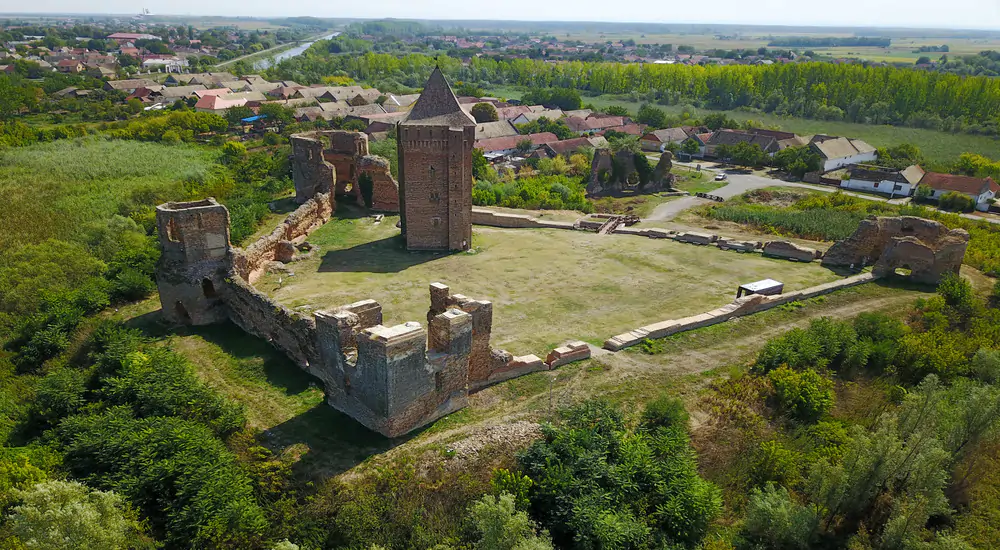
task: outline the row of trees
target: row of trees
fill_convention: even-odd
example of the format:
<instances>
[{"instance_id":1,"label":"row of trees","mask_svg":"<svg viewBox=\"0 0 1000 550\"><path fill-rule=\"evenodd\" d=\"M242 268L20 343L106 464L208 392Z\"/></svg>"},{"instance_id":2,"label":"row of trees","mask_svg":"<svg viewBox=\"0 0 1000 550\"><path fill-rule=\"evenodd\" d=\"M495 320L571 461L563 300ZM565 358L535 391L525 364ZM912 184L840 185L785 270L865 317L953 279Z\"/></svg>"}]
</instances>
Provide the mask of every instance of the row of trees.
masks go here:
<instances>
[{"instance_id":1,"label":"row of trees","mask_svg":"<svg viewBox=\"0 0 1000 550\"><path fill-rule=\"evenodd\" d=\"M983 77L967 77L892 67L877 67L851 64L809 63L779 64L767 66L703 66L574 62L552 64L530 59L474 58L465 66L456 59L410 54L397 57L390 54L330 55L321 44L302 56L285 61L271 72L276 77L316 82L325 74L342 71L357 79L369 82L412 75L421 83L437 63L454 80L525 86L531 88L566 88L608 94L641 93L673 94L720 109L750 107L810 117L822 112L825 117L880 124L904 124L912 117L924 114L995 127L1000 111L1000 81Z\"/></svg>"}]
</instances>

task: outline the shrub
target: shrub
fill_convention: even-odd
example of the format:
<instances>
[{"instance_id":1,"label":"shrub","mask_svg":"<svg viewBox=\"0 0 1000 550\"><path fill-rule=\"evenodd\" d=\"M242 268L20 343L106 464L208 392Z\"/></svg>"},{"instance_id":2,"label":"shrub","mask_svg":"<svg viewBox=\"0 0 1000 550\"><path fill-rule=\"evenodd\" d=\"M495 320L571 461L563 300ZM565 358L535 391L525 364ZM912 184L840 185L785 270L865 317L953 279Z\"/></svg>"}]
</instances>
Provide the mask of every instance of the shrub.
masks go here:
<instances>
[{"instance_id":1,"label":"shrub","mask_svg":"<svg viewBox=\"0 0 1000 550\"><path fill-rule=\"evenodd\" d=\"M540 536L536 534L537 528L524 511L519 511L515 506L515 498L510 493L503 493L497 497L486 495L471 505L469 512L469 521L474 532L476 541L474 548L482 550L538 550L551 549L552 545L545 535Z\"/></svg>"},{"instance_id":2,"label":"shrub","mask_svg":"<svg viewBox=\"0 0 1000 550\"><path fill-rule=\"evenodd\" d=\"M943 194L939 199L938 206L945 210L961 212L972 212L976 206L976 201L971 197L962 193L952 191Z\"/></svg>"},{"instance_id":3,"label":"shrub","mask_svg":"<svg viewBox=\"0 0 1000 550\"><path fill-rule=\"evenodd\" d=\"M806 423L813 423L829 412L834 403L833 383L812 369L807 369L797 372L783 366L770 372L768 377L775 389L775 396L779 406L797 420Z\"/></svg>"},{"instance_id":4,"label":"shrub","mask_svg":"<svg viewBox=\"0 0 1000 550\"><path fill-rule=\"evenodd\" d=\"M795 485L799 481L802 459L800 453L786 448L778 441L765 441L760 444L754 460L751 476L751 481L758 486L763 486L773 482L787 487Z\"/></svg>"},{"instance_id":5,"label":"shrub","mask_svg":"<svg viewBox=\"0 0 1000 550\"><path fill-rule=\"evenodd\" d=\"M742 531L743 536L763 548L778 550L808 550L816 539L819 522L817 515L813 508L796 503L791 497L787 489L770 484L762 489L754 489L747 505L746 519Z\"/></svg>"},{"instance_id":6,"label":"shrub","mask_svg":"<svg viewBox=\"0 0 1000 550\"><path fill-rule=\"evenodd\" d=\"M658 427L687 429L689 420L689 416L683 402L679 399L666 395L661 395L660 397L648 403L643 411L642 418L642 425L649 429L654 429Z\"/></svg>"},{"instance_id":7,"label":"shrub","mask_svg":"<svg viewBox=\"0 0 1000 550\"><path fill-rule=\"evenodd\" d=\"M995 384L1000 381L1000 351L989 349L981 349L976 352L972 359L971 366L971 374L977 379L989 384Z\"/></svg>"}]
</instances>

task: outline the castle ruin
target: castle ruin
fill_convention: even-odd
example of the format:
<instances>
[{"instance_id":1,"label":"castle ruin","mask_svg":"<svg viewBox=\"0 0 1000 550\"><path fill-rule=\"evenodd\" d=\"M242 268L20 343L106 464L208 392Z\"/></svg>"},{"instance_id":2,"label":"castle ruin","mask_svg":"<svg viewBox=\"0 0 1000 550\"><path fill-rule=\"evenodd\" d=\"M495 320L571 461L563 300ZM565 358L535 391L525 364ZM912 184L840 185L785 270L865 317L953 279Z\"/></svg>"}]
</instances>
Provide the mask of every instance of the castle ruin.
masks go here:
<instances>
[{"instance_id":1,"label":"castle ruin","mask_svg":"<svg viewBox=\"0 0 1000 550\"><path fill-rule=\"evenodd\" d=\"M969 242L969 233L963 229L949 229L939 222L911 216L896 217L874 217L861 221L858 228L852 236L836 243L827 251L822 262L823 266L860 268L873 264L873 276L880 277L895 275L898 268L910 270L909 276L915 283L938 284L944 275L950 273L958 274Z\"/></svg>"},{"instance_id":2,"label":"castle ruin","mask_svg":"<svg viewBox=\"0 0 1000 550\"><path fill-rule=\"evenodd\" d=\"M330 130L301 133L290 136L292 169L297 203L302 204L320 193L333 192L334 196L349 197L375 211L399 212L399 185L391 174L389 161L379 156L369 154L368 137L364 133L348 131ZM364 179L369 179L372 188L370 198L366 198L362 188Z\"/></svg>"},{"instance_id":3,"label":"castle ruin","mask_svg":"<svg viewBox=\"0 0 1000 550\"><path fill-rule=\"evenodd\" d=\"M472 150L474 145L476 124L473 118L463 111L439 68L435 68L418 100L405 119L397 125L399 173L401 184L400 201L401 229L405 237L407 248L411 250L468 250L472 241Z\"/></svg>"},{"instance_id":4,"label":"castle ruin","mask_svg":"<svg viewBox=\"0 0 1000 550\"><path fill-rule=\"evenodd\" d=\"M281 305L252 286L271 264L295 261L309 234L331 219L336 209L336 196L355 193L366 173L374 179L374 208L389 210L396 203L403 214L407 248L419 250L464 250L471 244L471 153L475 124L462 110L440 72L436 70L407 121L400 125L400 159L409 174L401 194L390 174L388 161L368 154L367 136L352 132L315 132L292 136L296 200L301 204L277 228L242 250L229 244L229 210L211 198L200 201L166 203L157 208L157 221L163 252L156 272L163 317L176 324L201 325L230 321L248 333L268 341L306 371L323 381L328 403L369 428L390 437L402 435L465 406L470 391L550 366L534 355L518 357L490 347L493 312L492 302L454 294L442 283L431 284L426 328L416 321L384 326L381 305L370 299L305 315ZM552 362L565 358L559 353Z\"/></svg>"}]
</instances>

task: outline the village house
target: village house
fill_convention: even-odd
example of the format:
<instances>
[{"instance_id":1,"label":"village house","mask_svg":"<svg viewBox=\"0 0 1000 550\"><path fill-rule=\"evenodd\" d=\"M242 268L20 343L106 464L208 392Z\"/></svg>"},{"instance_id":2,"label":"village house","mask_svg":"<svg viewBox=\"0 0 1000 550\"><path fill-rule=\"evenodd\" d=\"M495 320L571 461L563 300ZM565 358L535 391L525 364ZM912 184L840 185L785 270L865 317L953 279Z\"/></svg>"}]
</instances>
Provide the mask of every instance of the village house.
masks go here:
<instances>
[{"instance_id":1,"label":"village house","mask_svg":"<svg viewBox=\"0 0 1000 550\"><path fill-rule=\"evenodd\" d=\"M496 121L481 123L477 123L475 139L478 141L480 140L511 136L515 136L519 133L511 120Z\"/></svg>"},{"instance_id":2,"label":"village house","mask_svg":"<svg viewBox=\"0 0 1000 550\"><path fill-rule=\"evenodd\" d=\"M687 127L677 127L657 130L644 134L640 139L640 144L643 149L649 151L657 151L661 152L666 150L668 146L672 143L678 146L691 137L697 135L699 128L689 126Z\"/></svg>"},{"instance_id":3,"label":"village house","mask_svg":"<svg viewBox=\"0 0 1000 550\"><path fill-rule=\"evenodd\" d=\"M226 99L227 96L217 95L208 95L199 99L195 106L196 112L205 112L224 115L226 110L232 107L244 106L247 105L247 99L241 98Z\"/></svg>"},{"instance_id":4,"label":"village house","mask_svg":"<svg viewBox=\"0 0 1000 550\"><path fill-rule=\"evenodd\" d=\"M846 189L887 194L892 198L900 196L912 196L925 173L919 165L913 165L903 170L867 165L859 165L850 167L847 179L842 180L841 187Z\"/></svg>"},{"instance_id":5,"label":"village house","mask_svg":"<svg viewBox=\"0 0 1000 550\"><path fill-rule=\"evenodd\" d=\"M562 120L571 130L580 135L586 135L593 134L599 131L626 124L626 117L616 116L598 116L592 115L586 118L574 117L567 117Z\"/></svg>"},{"instance_id":6,"label":"village house","mask_svg":"<svg viewBox=\"0 0 1000 550\"><path fill-rule=\"evenodd\" d=\"M76 74L81 72L84 70L84 66L80 61L73 59L64 59L55 64L55 66L58 72L70 74Z\"/></svg>"},{"instance_id":7,"label":"village house","mask_svg":"<svg viewBox=\"0 0 1000 550\"><path fill-rule=\"evenodd\" d=\"M538 148L531 156L545 158L546 157L551 158L561 155L568 158L570 156L579 152L584 149L596 149L608 147L608 141L602 136L587 136L558 141L547 143Z\"/></svg>"},{"instance_id":8,"label":"village house","mask_svg":"<svg viewBox=\"0 0 1000 550\"><path fill-rule=\"evenodd\" d=\"M475 143L474 147L480 150L487 156L499 156L512 154L516 152L519 145L523 142L530 142L530 146L525 154L529 153L540 146L558 141L558 137L554 134L549 132L542 132L528 135L517 135L478 140Z\"/></svg>"},{"instance_id":9,"label":"village house","mask_svg":"<svg viewBox=\"0 0 1000 550\"><path fill-rule=\"evenodd\" d=\"M140 87L144 87L150 89L150 90L162 88L162 86L151 80L147 79L129 79L127 80L109 81L105 82L104 87L105 91L121 91L130 94Z\"/></svg>"},{"instance_id":10,"label":"village house","mask_svg":"<svg viewBox=\"0 0 1000 550\"><path fill-rule=\"evenodd\" d=\"M817 135L812 138L810 146L821 158L823 163L822 171L826 172L838 169L853 164L859 164L873 162L877 159L877 153L875 148L863 141L839 137Z\"/></svg>"},{"instance_id":11,"label":"village house","mask_svg":"<svg viewBox=\"0 0 1000 550\"><path fill-rule=\"evenodd\" d=\"M743 142L759 146L762 151L769 155L773 155L780 149L777 140L773 137L765 135L760 135L744 131L727 129L721 129L712 133L705 142L706 148L704 154L708 156L715 156L717 148L723 145L731 147Z\"/></svg>"},{"instance_id":12,"label":"village house","mask_svg":"<svg viewBox=\"0 0 1000 550\"><path fill-rule=\"evenodd\" d=\"M939 200L945 193L952 192L963 194L973 199L976 204L976 210L987 211L1000 189L996 182L990 177L982 178L967 176L927 172L920 181L919 187L925 187L931 190L929 198L933 200Z\"/></svg>"},{"instance_id":13,"label":"village house","mask_svg":"<svg viewBox=\"0 0 1000 550\"><path fill-rule=\"evenodd\" d=\"M512 119L510 119L513 124L524 124L529 123L544 117L545 118L551 121L558 120L564 116L564 112L559 109L542 109L529 112L523 113Z\"/></svg>"}]
</instances>

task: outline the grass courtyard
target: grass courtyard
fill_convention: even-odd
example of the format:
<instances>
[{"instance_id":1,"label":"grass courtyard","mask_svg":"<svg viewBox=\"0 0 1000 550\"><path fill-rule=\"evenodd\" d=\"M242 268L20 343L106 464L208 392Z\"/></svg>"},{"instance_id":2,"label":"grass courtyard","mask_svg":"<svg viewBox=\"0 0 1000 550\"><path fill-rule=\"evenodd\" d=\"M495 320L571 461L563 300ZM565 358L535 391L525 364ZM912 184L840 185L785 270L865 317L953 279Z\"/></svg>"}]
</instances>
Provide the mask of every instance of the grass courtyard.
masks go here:
<instances>
[{"instance_id":1,"label":"grass courtyard","mask_svg":"<svg viewBox=\"0 0 1000 550\"><path fill-rule=\"evenodd\" d=\"M781 280L787 292L838 279L837 275L816 263L804 264L722 251L707 247L621 235L600 236L593 233L550 229L500 229L475 226L472 251L457 254L407 253L397 237L396 217L387 217L378 225L369 218L334 219L311 235L309 241L319 249L311 258L290 265L295 275L274 273L262 277L255 286L290 307L322 309L370 298L381 302L386 325L426 320L429 283L439 281L449 285L453 292L494 302L493 346L516 354L544 354L549 348L575 338L599 344L612 335L652 322L699 313L731 302L739 284L766 278Z\"/></svg>"}]
</instances>

